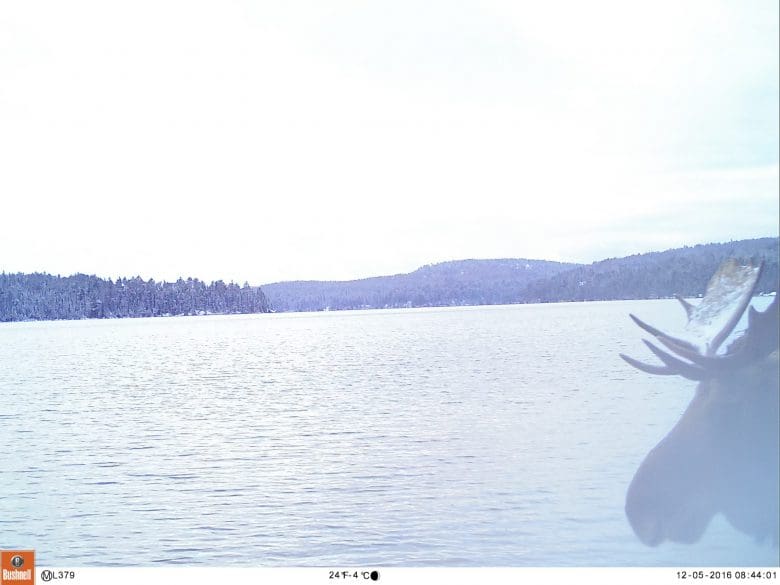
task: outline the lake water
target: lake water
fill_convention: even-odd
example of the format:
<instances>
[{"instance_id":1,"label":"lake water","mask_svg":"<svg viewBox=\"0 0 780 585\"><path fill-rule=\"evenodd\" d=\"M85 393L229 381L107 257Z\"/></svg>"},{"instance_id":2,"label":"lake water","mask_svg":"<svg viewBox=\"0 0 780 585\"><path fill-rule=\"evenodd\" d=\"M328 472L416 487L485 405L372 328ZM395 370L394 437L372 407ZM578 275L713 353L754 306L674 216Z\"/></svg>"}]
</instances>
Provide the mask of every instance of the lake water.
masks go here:
<instances>
[{"instance_id":1,"label":"lake water","mask_svg":"<svg viewBox=\"0 0 780 585\"><path fill-rule=\"evenodd\" d=\"M673 300L508 306L0 324L0 548L35 548L41 565L79 566L181 564L273 566L414 566L433 565L526 566L779 565L778 550L733 531L722 518L716 518L699 544L645 547L634 537L623 512L625 491L641 459L675 423L693 394L694 382L644 375L619 360L618 351L652 361L627 313L632 312L659 326L682 322L685 314Z\"/></svg>"}]
</instances>

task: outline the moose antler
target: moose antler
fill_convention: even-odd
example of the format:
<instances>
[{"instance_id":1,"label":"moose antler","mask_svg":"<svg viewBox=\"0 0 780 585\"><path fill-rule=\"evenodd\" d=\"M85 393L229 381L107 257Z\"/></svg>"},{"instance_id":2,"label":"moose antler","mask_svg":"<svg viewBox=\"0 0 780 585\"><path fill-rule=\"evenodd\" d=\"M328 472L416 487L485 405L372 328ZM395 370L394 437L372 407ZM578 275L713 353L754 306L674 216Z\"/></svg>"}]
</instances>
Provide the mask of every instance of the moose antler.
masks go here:
<instances>
[{"instance_id":1,"label":"moose antler","mask_svg":"<svg viewBox=\"0 0 780 585\"><path fill-rule=\"evenodd\" d=\"M755 266L752 262L741 264L732 258L724 261L708 283L704 298L695 306L678 296L680 302L687 313L688 321L683 336L672 336L653 327L632 314L630 316L637 325L652 335L676 356L666 352L649 341L643 340L649 349L660 359L663 365L650 365L620 353L620 357L631 365L647 373L661 375L680 375L691 380L700 381L714 376L719 372L744 365L750 361L765 356L778 347L778 304L777 295L766 311L760 312L751 307L748 316L748 328L743 335L730 345L726 353L718 355L718 350L734 329L748 306L762 272L763 262Z\"/></svg>"}]
</instances>

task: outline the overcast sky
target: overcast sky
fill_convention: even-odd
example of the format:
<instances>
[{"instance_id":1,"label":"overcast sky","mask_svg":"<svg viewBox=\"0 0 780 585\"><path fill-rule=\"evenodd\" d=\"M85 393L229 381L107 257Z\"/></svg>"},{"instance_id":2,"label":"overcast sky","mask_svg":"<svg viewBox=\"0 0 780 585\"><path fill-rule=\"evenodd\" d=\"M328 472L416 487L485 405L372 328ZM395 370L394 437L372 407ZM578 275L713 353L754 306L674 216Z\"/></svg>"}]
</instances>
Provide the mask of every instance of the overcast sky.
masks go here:
<instances>
[{"instance_id":1,"label":"overcast sky","mask_svg":"<svg viewBox=\"0 0 780 585\"><path fill-rule=\"evenodd\" d=\"M778 235L778 4L775 0L689 1L382 1L136 0L132 2L3 0L0 15L0 270L170 279L185 276L260 284L291 279L343 279L410 271L423 264L453 259L519 257L583 262L698 243Z\"/></svg>"}]
</instances>

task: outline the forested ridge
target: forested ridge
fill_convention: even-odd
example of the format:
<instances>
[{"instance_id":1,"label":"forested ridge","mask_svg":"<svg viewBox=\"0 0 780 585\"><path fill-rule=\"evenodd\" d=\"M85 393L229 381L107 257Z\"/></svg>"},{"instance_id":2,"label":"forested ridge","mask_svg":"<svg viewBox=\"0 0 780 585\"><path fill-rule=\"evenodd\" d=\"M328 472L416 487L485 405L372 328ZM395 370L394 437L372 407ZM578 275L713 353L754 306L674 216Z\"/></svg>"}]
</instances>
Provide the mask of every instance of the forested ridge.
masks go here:
<instances>
[{"instance_id":1,"label":"forested ridge","mask_svg":"<svg viewBox=\"0 0 780 585\"><path fill-rule=\"evenodd\" d=\"M604 260L585 265L520 259L484 260L464 260L428 265L410 273L349 281L307 281L285 282L262 285L272 308L278 311L299 311L524 303L601 300L666 298L674 295L695 296L703 293L709 279L724 259L731 257L764 261L764 271L756 292L763 293L776 291L778 286L778 238L761 238L721 243L704 244Z\"/></svg>"},{"instance_id":2,"label":"forested ridge","mask_svg":"<svg viewBox=\"0 0 780 585\"><path fill-rule=\"evenodd\" d=\"M535 280L551 276L578 265L539 260L517 259L500 259L496 260L458 260L424 266L410 273L346 281L296 281L262 285L272 307L275 311L306 311L381 308L504 304L516 302L522 289Z\"/></svg>"},{"instance_id":3,"label":"forested ridge","mask_svg":"<svg viewBox=\"0 0 780 585\"><path fill-rule=\"evenodd\" d=\"M763 272L755 293L768 293L778 290L778 238L762 238L724 243L701 244L694 246L604 260L587 265L582 265L549 278L537 280L526 287L519 298L519 302L545 302L666 298L676 295L694 297L703 293L709 280L723 260L730 257L747 260L763 261Z\"/></svg>"},{"instance_id":4,"label":"forested ridge","mask_svg":"<svg viewBox=\"0 0 780 585\"><path fill-rule=\"evenodd\" d=\"M81 274L64 277L42 273L26 274L14 274L0 273L0 321L43 320L129 317L148 317L170 315L249 313L267 312L269 308L267 298L260 288L232 283L226 284L220 280L207 284L197 279L180 279L175 282L156 282L152 279L145 281L139 277L113 280Z\"/></svg>"},{"instance_id":5,"label":"forested ridge","mask_svg":"<svg viewBox=\"0 0 780 585\"><path fill-rule=\"evenodd\" d=\"M43 273L27 274L0 273L0 321L40 320L246 313L277 311L302 311L500 304L602 300L664 298L677 294L692 297L703 293L709 279L721 261L730 257L763 261L765 267L756 292L767 293L778 290L778 238L761 238L723 243L707 244L604 260L586 265L526 259L462 260L426 265L410 273L348 281L301 281L274 283L257 287L215 281L210 284L191 278L168 282L130 278L107 279L81 274L63 277Z\"/></svg>"}]
</instances>

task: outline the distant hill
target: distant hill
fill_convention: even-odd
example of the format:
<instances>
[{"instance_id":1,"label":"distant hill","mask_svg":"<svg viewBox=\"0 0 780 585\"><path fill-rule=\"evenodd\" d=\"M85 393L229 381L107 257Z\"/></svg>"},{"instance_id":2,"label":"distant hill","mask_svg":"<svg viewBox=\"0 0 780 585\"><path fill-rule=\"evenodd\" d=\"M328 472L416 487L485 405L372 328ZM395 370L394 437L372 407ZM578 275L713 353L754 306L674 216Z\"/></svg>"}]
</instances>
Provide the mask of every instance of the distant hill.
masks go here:
<instances>
[{"instance_id":1,"label":"distant hill","mask_svg":"<svg viewBox=\"0 0 780 585\"><path fill-rule=\"evenodd\" d=\"M350 309L503 304L517 302L522 290L536 280L547 278L579 265L548 261L520 259L499 259L495 260L462 260L426 265L410 273L346 281L299 281L275 283L261 286L274 311L310 311Z\"/></svg>"},{"instance_id":2,"label":"distant hill","mask_svg":"<svg viewBox=\"0 0 780 585\"><path fill-rule=\"evenodd\" d=\"M763 259L766 265L757 292L777 291L778 285L778 238L763 238L723 243L705 244L664 251L604 260L587 265L523 259L465 260L428 265L410 273L348 281L299 281L268 284L262 287L273 311L309 311L372 308L444 306L625 299L663 298L675 295L695 296L703 292L709 279L721 261L728 257Z\"/></svg>"},{"instance_id":3,"label":"distant hill","mask_svg":"<svg viewBox=\"0 0 780 585\"><path fill-rule=\"evenodd\" d=\"M722 261L729 257L759 260L764 260L764 269L757 290L760 294L778 290L778 238L762 238L724 243L705 244L600 261L589 265L582 265L549 277L536 280L525 287L518 299L519 302L543 302L665 298L678 294L691 297L703 293L710 278Z\"/></svg>"}]
</instances>

